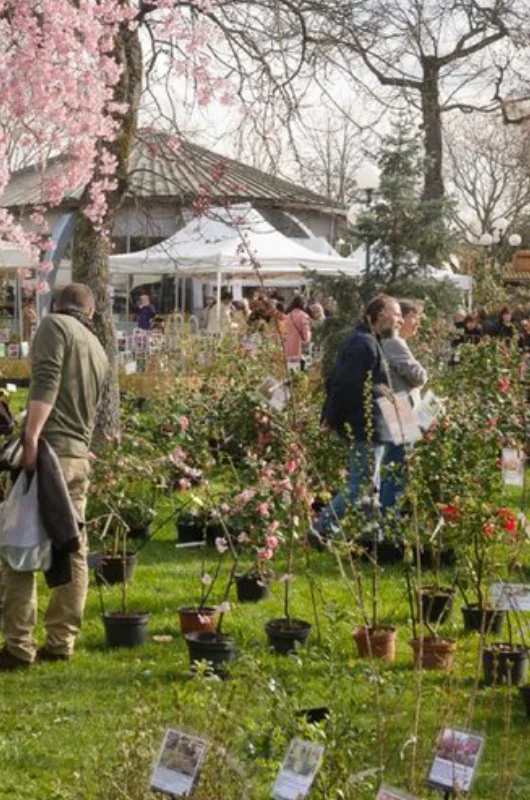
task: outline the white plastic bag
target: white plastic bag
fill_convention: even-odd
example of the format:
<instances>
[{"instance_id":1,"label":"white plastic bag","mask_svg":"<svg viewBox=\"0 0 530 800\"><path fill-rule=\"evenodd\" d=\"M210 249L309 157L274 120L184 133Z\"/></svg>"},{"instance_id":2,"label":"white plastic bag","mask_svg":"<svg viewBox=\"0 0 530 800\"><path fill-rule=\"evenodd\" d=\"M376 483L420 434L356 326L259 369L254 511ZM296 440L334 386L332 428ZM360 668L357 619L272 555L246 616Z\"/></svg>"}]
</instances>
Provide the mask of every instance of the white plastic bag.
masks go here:
<instances>
[{"instance_id":1,"label":"white plastic bag","mask_svg":"<svg viewBox=\"0 0 530 800\"><path fill-rule=\"evenodd\" d=\"M51 567L51 543L44 528L39 511L37 490L38 484L36 471L30 475L23 470L19 476L6 500L0 510L0 555L11 568L18 572L26 572L41 569L45 571Z\"/></svg>"}]
</instances>

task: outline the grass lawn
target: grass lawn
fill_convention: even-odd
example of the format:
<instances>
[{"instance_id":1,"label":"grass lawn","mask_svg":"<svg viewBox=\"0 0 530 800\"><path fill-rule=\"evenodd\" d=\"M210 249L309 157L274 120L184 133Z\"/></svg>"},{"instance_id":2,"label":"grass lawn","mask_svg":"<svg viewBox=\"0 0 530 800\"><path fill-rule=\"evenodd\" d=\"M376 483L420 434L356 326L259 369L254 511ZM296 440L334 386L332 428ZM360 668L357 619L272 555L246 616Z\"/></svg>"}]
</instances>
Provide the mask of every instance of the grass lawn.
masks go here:
<instances>
[{"instance_id":1,"label":"grass lawn","mask_svg":"<svg viewBox=\"0 0 530 800\"><path fill-rule=\"evenodd\" d=\"M225 630L235 636L241 655L229 681L190 675L186 645L178 630L177 607L198 602L200 558L197 551L174 548L174 524L170 523L143 549L130 591L130 607L151 612L150 634L171 634L171 643L153 643L135 651L105 649L98 593L92 579L85 625L72 663L38 665L27 672L1 676L0 797L12 800L141 800L152 796L147 788L149 773L165 727L173 725L209 738L214 756L206 765L204 782L195 794L199 799L267 798L290 737L308 736L327 745L323 765L311 796L325 800L374 799L380 776L357 777L366 770L383 769L386 782L405 788L407 784L422 798L441 796L426 789L424 783L437 733L443 724L471 728L486 735L486 746L472 795L481 800L529 797L530 764L527 720L516 690L474 687L477 659L477 636L463 634L459 607L443 630L460 641L453 673L414 673L408 642L411 636L404 580L400 567L387 568L382 579L381 616L399 627L398 658L392 666L357 659L350 631L359 618L353 596L330 555L310 555L320 632L319 644L314 618L310 585L304 574L305 555L301 553L293 585L293 615L314 622L309 646L294 656L284 658L268 653L263 628L265 620L282 615L282 585L275 582L271 599L257 604L238 605L233 597L232 610L225 618ZM312 728L294 715L297 708L328 705L332 713L328 721ZM118 608L119 590L106 589L107 608ZM234 777L226 762L223 748L227 748L241 772ZM46 591L40 592L40 609L44 609Z\"/></svg>"}]
</instances>

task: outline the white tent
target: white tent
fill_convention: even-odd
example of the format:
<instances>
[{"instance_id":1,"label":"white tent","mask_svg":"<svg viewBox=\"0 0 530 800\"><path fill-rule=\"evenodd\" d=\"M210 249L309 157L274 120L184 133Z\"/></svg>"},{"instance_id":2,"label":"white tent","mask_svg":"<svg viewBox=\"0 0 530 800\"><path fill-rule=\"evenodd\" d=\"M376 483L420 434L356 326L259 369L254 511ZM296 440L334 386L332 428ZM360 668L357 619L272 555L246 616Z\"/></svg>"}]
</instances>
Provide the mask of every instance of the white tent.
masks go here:
<instances>
[{"instance_id":1,"label":"white tent","mask_svg":"<svg viewBox=\"0 0 530 800\"><path fill-rule=\"evenodd\" d=\"M36 269L38 264L37 260L21 247L17 245L4 241L0 241L0 270L31 269ZM14 323L18 328L20 334L22 334L22 301L21 282L17 273L15 281L15 303L14 314L15 318Z\"/></svg>"},{"instance_id":2,"label":"white tent","mask_svg":"<svg viewBox=\"0 0 530 800\"><path fill-rule=\"evenodd\" d=\"M206 277L216 275L219 283L223 276L243 279L259 274L263 276L292 278L303 277L306 269L315 270L320 274L336 275L342 272L356 276L361 273L353 260L320 253L303 246L304 239L296 240L287 237L270 225L250 203L226 208L213 208L207 215L194 219L170 238L146 250L134 253L112 256L110 260L111 273L144 274L175 274L181 277Z\"/></svg>"}]
</instances>

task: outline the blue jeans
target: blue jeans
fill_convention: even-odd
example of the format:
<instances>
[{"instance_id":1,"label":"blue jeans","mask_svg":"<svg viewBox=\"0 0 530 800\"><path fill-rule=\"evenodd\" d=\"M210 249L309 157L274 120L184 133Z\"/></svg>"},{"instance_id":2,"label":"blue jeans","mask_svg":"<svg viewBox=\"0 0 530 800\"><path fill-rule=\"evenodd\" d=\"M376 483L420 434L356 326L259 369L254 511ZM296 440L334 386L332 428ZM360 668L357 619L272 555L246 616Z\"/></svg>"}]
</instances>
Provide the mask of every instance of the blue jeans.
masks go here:
<instances>
[{"instance_id":1,"label":"blue jeans","mask_svg":"<svg viewBox=\"0 0 530 800\"><path fill-rule=\"evenodd\" d=\"M353 506L361 506L365 495L368 499L368 504L371 504L374 492L379 490L381 468L385 454L386 445L382 444L373 445L366 442L355 442L350 449L350 469L347 501L342 493L337 494L329 504L322 511L313 525L313 529L321 535L338 530L337 520L345 516L348 501Z\"/></svg>"},{"instance_id":2,"label":"blue jeans","mask_svg":"<svg viewBox=\"0 0 530 800\"><path fill-rule=\"evenodd\" d=\"M396 445L390 443L386 445L382 468L382 476L380 494L380 502L383 512L394 507L397 501L404 490L405 482L405 456L406 452L405 445Z\"/></svg>"}]
</instances>

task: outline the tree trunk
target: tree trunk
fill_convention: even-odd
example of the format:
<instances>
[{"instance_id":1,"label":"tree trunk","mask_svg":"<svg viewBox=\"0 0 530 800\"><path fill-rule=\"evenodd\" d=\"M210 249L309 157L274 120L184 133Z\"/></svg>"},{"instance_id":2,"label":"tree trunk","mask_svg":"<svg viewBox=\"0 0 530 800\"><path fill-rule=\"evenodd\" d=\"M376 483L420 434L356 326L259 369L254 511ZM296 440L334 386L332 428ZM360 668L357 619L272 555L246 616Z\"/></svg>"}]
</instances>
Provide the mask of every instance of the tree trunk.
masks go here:
<instances>
[{"instance_id":1,"label":"tree trunk","mask_svg":"<svg viewBox=\"0 0 530 800\"><path fill-rule=\"evenodd\" d=\"M112 311L108 258L109 254L109 241L82 212L78 218L74 234L72 265L73 280L87 284L96 296L96 314L94 320L98 334L107 353L111 367L109 379L100 404L94 437L96 442L119 434L120 421L116 339ZM124 27L117 37L115 44L115 57L122 67L122 73L112 98L117 102L127 104L128 110L120 119L120 126L116 140L105 145L117 160L117 188L107 196L108 212L104 227L110 234L114 217L127 192L129 159L137 127L137 121L142 85L142 52L138 32L128 30ZM90 203L90 183L85 189L80 205L81 211Z\"/></svg>"},{"instance_id":2,"label":"tree trunk","mask_svg":"<svg viewBox=\"0 0 530 800\"><path fill-rule=\"evenodd\" d=\"M425 154L426 158L423 196L426 201L438 201L444 198L444 189L442 167L443 152L442 137L442 123L439 90L439 65L429 58L424 58L422 63L423 69L423 83L421 93L421 100Z\"/></svg>"}]
</instances>

